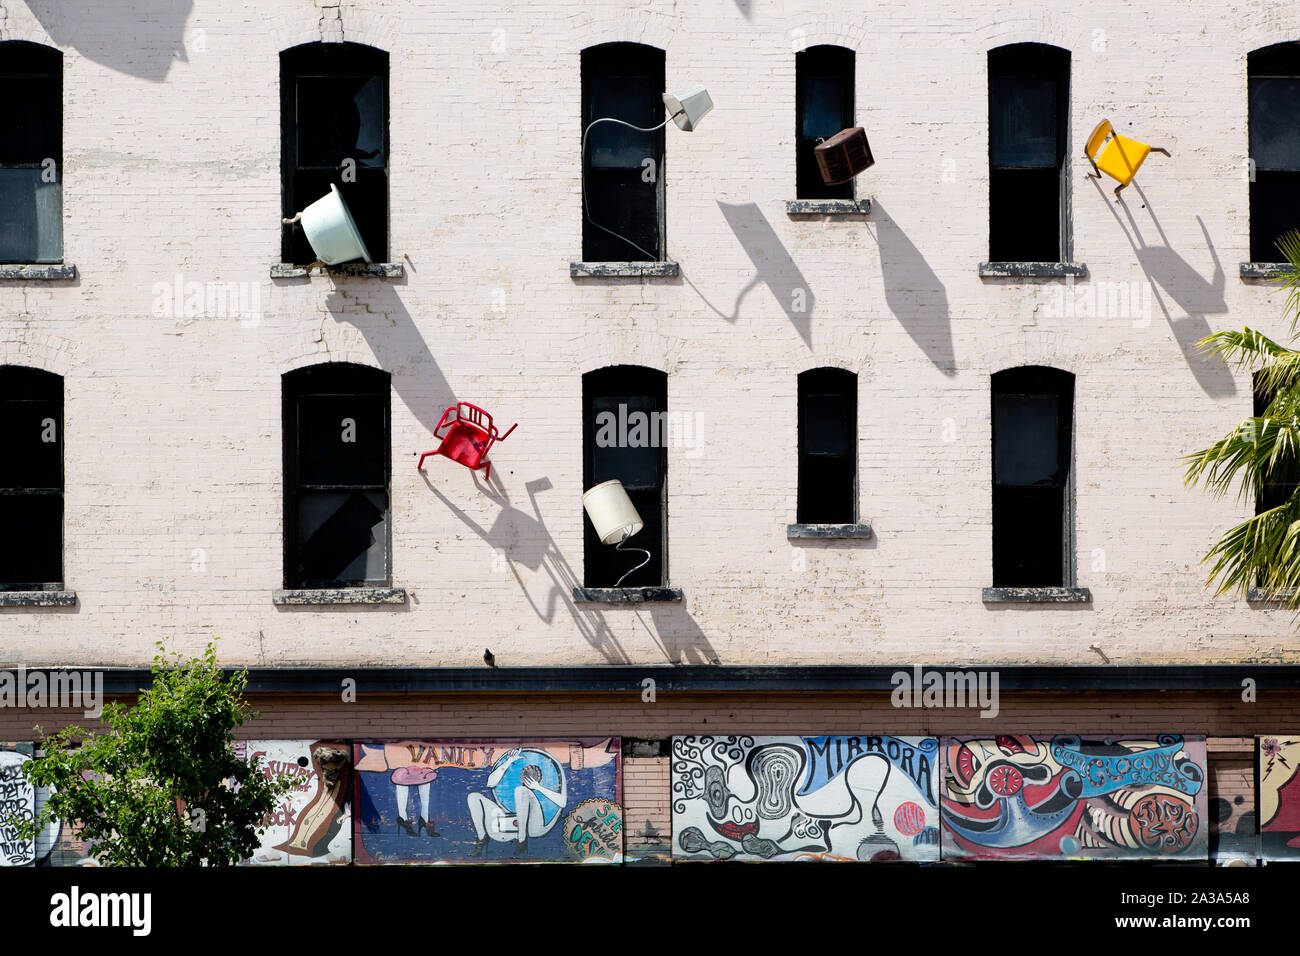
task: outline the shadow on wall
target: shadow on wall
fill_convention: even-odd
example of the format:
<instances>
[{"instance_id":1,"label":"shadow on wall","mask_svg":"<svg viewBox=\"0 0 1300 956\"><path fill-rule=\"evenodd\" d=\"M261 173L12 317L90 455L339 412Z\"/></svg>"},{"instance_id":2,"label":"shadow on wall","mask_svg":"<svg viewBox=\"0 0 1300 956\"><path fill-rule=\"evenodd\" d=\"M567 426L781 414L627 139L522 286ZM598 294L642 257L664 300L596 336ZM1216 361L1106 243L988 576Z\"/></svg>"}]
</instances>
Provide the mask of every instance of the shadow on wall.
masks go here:
<instances>
[{"instance_id":1,"label":"shadow on wall","mask_svg":"<svg viewBox=\"0 0 1300 956\"><path fill-rule=\"evenodd\" d=\"M393 387L399 398L429 435L432 448L437 444L431 435L445 409L457 402L457 398L393 285L359 279L336 286L325 299L325 307L334 321L351 323L366 340L379 366L391 374ZM356 294L356 282L363 283L364 295Z\"/></svg>"},{"instance_id":2,"label":"shadow on wall","mask_svg":"<svg viewBox=\"0 0 1300 956\"><path fill-rule=\"evenodd\" d=\"M116 71L160 83L166 78L174 60L188 62L185 27L193 8L193 0L25 0L29 9L57 46L72 48L87 59ZM193 41L206 43L208 39L196 36Z\"/></svg>"},{"instance_id":3,"label":"shadow on wall","mask_svg":"<svg viewBox=\"0 0 1300 956\"><path fill-rule=\"evenodd\" d=\"M543 519L537 495L554 487L546 477L526 482L525 487L530 501L531 513L514 506L505 491L495 492L489 487L486 494L502 508L490 528L485 528L457 506L422 473L426 485L457 518L504 557L508 568L536 615L545 623L552 623L560 606L565 609L588 644L612 664L630 663L627 656L599 611L580 610L572 601L572 588L581 584L550 533ZM552 582L544 598L536 601L516 569L518 564L533 572L544 570ZM475 479L475 487L483 488Z\"/></svg>"},{"instance_id":4,"label":"shadow on wall","mask_svg":"<svg viewBox=\"0 0 1300 956\"><path fill-rule=\"evenodd\" d=\"M875 236L878 245L886 302L896 319L933 365L945 375L952 376L956 374L949 307L945 288L919 251L899 226L886 212L878 200L873 199L871 221L876 225Z\"/></svg>"},{"instance_id":5,"label":"shadow on wall","mask_svg":"<svg viewBox=\"0 0 1300 956\"><path fill-rule=\"evenodd\" d=\"M717 308L691 283L692 287L711 310L729 322L736 322L743 299L757 286L766 285L806 345L811 346L811 317L816 301L810 286L769 222L755 203L732 204L718 201L718 205L726 221L754 266L755 274L736 296L730 315Z\"/></svg>"},{"instance_id":6,"label":"shadow on wall","mask_svg":"<svg viewBox=\"0 0 1300 956\"><path fill-rule=\"evenodd\" d=\"M653 627L646 628L662 649L667 660L673 664L702 665L721 664L717 654L699 625L682 605L650 605L649 613ZM638 615L638 618L645 627L645 620Z\"/></svg>"},{"instance_id":7,"label":"shadow on wall","mask_svg":"<svg viewBox=\"0 0 1300 956\"><path fill-rule=\"evenodd\" d=\"M1148 246L1132 212L1122 198L1116 204L1097 181L1088 177L1124 233L1146 277L1154 300L1169 326L1189 368L1198 384L1207 395L1217 398L1233 395L1237 389L1235 378L1227 365L1216 355L1202 351L1197 343L1212 331L1205 315L1227 313L1225 294L1226 276L1219 257L1202 219L1197 217L1208 251L1214 263L1214 271L1211 279L1206 279L1171 246L1146 196L1135 181L1132 186L1140 196L1160 240L1160 245ZM1165 300L1165 296L1186 315L1175 318ZM1127 225L1115 207L1121 206L1128 221Z\"/></svg>"}]
</instances>

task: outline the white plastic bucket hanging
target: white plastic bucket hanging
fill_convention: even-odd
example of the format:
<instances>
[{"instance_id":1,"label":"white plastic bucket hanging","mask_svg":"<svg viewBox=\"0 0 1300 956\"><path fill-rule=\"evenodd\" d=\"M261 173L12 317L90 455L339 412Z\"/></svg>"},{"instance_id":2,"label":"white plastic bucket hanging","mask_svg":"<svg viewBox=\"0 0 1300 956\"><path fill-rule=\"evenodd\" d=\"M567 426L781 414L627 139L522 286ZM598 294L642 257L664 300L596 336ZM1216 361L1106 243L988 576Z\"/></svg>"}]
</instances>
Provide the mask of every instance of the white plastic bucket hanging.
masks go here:
<instances>
[{"instance_id":1,"label":"white plastic bucket hanging","mask_svg":"<svg viewBox=\"0 0 1300 956\"><path fill-rule=\"evenodd\" d=\"M625 547L627 540L644 528L644 523L620 481L615 478L596 485L583 494L583 504L588 516L602 543L615 546L616 550L639 551L645 555L645 559L622 575L613 587L618 588L628 576L648 564L652 556L647 549Z\"/></svg>"},{"instance_id":2,"label":"white plastic bucket hanging","mask_svg":"<svg viewBox=\"0 0 1300 956\"><path fill-rule=\"evenodd\" d=\"M309 205L292 219L284 219L285 223L300 222L307 239L320 262L326 265L335 265L360 258L369 263L372 259L350 214L336 184L330 183L330 193Z\"/></svg>"}]
</instances>

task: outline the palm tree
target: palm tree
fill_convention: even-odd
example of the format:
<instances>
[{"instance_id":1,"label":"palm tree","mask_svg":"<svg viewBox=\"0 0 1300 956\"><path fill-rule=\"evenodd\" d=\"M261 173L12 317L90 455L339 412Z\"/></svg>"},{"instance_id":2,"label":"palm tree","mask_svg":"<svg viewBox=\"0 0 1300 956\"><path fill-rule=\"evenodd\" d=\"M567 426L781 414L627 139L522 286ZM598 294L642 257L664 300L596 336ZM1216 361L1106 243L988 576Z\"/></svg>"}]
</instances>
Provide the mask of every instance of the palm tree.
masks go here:
<instances>
[{"instance_id":1,"label":"palm tree","mask_svg":"<svg viewBox=\"0 0 1300 956\"><path fill-rule=\"evenodd\" d=\"M1233 431L1205 449L1187 456L1186 483L1199 484L1218 497L1239 481L1238 501L1257 502L1257 514L1227 531L1202 560L1211 564L1209 579L1218 594L1258 587L1291 609L1300 609L1300 485L1296 485L1300 462L1300 350L1281 345L1251 328L1215 332L1200 342L1201 349L1220 355L1227 363L1256 371L1255 391L1270 398L1262 415L1246 418ZM1288 292L1285 311L1290 318L1290 338L1293 344L1300 333L1300 231L1291 231L1277 242L1291 270L1282 281Z\"/></svg>"}]
</instances>

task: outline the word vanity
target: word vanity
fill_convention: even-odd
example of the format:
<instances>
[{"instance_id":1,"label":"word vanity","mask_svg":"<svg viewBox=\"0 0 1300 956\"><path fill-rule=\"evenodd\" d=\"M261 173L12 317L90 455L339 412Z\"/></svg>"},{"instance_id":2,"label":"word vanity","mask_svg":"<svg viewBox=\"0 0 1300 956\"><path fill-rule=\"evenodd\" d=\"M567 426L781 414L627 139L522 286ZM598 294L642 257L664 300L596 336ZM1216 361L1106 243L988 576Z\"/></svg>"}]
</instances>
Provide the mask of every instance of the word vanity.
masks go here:
<instances>
[{"instance_id":1,"label":"word vanity","mask_svg":"<svg viewBox=\"0 0 1300 956\"><path fill-rule=\"evenodd\" d=\"M995 718L999 712L999 676L997 671L925 671L918 664L910 671L897 671L890 678L895 689L891 694L891 705L901 708L952 708L981 707L980 718Z\"/></svg>"},{"instance_id":2,"label":"word vanity","mask_svg":"<svg viewBox=\"0 0 1300 956\"><path fill-rule=\"evenodd\" d=\"M78 886L73 885L68 893L56 893L50 899L51 906L50 925L59 928L98 927L131 927L134 936L148 936L151 931L151 893L107 893L91 892L81 893Z\"/></svg>"},{"instance_id":3,"label":"word vanity","mask_svg":"<svg viewBox=\"0 0 1300 956\"><path fill-rule=\"evenodd\" d=\"M103 673L96 672L63 671L59 672L27 671L21 668L16 672L0 670L0 707L81 709L86 719L98 719L102 714L102 693Z\"/></svg>"}]
</instances>

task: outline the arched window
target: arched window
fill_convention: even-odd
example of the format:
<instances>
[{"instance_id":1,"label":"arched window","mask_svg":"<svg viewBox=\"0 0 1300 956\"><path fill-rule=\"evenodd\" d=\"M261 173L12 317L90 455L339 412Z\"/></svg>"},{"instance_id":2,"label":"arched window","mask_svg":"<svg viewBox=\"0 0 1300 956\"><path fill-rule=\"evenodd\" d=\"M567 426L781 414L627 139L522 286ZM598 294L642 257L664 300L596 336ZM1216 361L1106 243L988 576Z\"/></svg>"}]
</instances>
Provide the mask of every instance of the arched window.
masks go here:
<instances>
[{"instance_id":1,"label":"arched window","mask_svg":"<svg viewBox=\"0 0 1300 956\"><path fill-rule=\"evenodd\" d=\"M854 524L857 517L857 375L839 368L818 368L802 372L798 378L798 490L797 521L802 524Z\"/></svg>"},{"instance_id":2,"label":"arched window","mask_svg":"<svg viewBox=\"0 0 1300 956\"><path fill-rule=\"evenodd\" d=\"M0 100L0 263L53 263L62 262L62 51L26 41L0 41L0 78L5 94Z\"/></svg>"},{"instance_id":3,"label":"arched window","mask_svg":"<svg viewBox=\"0 0 1300 956\"><path fill-rule=\"evenodd\" d=\"M3 530L6 545L0 549L0 590L61 590L63 586L63 526L64 502L63 439L63 379L56 374L33 368L0 365L0 417L5 433L5 450L0 456L0 526Z\"/></svg>"},{"instance_id":4,"label":"arched window","mask_svg":"<svg viewBox=\"0 0 1300 956\"><path fill-rule=\"evenodd\" d=\"M855 56L852 50L837 46L819 45L796 52L796 148L797 198L818 199L852 199L854 195L853 181L835 185L824 184L814 151L819 141L854 125L854 78Z\"/></svg>"},{"instance_id":5,"label":"arched window","mask_svg":"<svg viewBox=\"0 0 1300 956\"><path fill-rule=\"evenodd\" d=\"M1282 262L1284 258L1277 244L1279 237L1292 230L1300 229L1300 42L1291 41L1259 49L1248 55L1249 143L1251 166L1250 201L1250 257L1253 262Z\"/></svg>"},{"instance_id":6,"label":"arched window","mask_svg":"<svg viewBox=\"0 0 1300 956\"><path fill-rule=\"evenodd\" d=\"M390 413L390 375L382 370L344 363L327 363L289 372L283 376L283 411L285 514L285 588L311 588L353 586L387 586L391 583L389 490L391 474Z\"/></svg>"},{"instance_id":7,"label":"arched window","mask_svg":"<svg viewBox=\"0 0 1300 956\"><path fill-rule=\"evenodd\" d=\"M620 480L644 523L643 529L628 542L628 546L650 550L651 561L624 581L625 587L658 587L667 586L666 455L669 427L665 372L638 366L609 366L583 375L584 467L584 490L611 479ZM592 588L611 587L637 561L600 542L590 521L584 518L584 586Z\"/></svg>"},{"instance_id":8,"label":"arched window","mask_svg":"<svg viewBox=\"0 0 1300 956\"><path fill-rule=\"evenodd\" d=\"M604 122L590 128L582 161L586 208L583 220L583 260L588 261L652 261L664 259L664 129L645 134L621 124ZM654 47L632 43L608 43L582 51L582 133L596 119L611 118L645 129L664 122L664 52Z\"/></svg>"},{"instance_id":9,"label":"arched window","mask_svg":"<svg viewBox=\"0 0 1300 956\"><path fill-rule=\"evenodd\" d=\"M990 198L990 260L996 262L1020 261L1059 262L1069 259L1069 180L1065 174L1069 123L1070 52L1053 46L1028 43L999 47L988 53Z\"/></svg>"},{"instance_id":10,"label":"arched window","mask_svg":"<svg viewBox=\"0 0 1300 956\"><path fill-rule=\"evenodd\" d=\"M1025 366L997 372L992 377L993 496L993 587L1073 587L1073 571L1071 498L1073 374L1042 366Z\"/></svg>"},{"instance_id":11,"label":"arched window","mask_svg":"<svg viewBox=\"0 0 1300 956\"><path fill-rule=\"evenodd\" d=\"M281 52L282 191L284 218L290 218L337 186L373 261L387 261L389 244L388 199L389 149L388 94L389 56L382 50L356 43L309 43ZM299 224L284 226L282 261L307 265L316 259Z\"/></svg>"}]
</instances>

